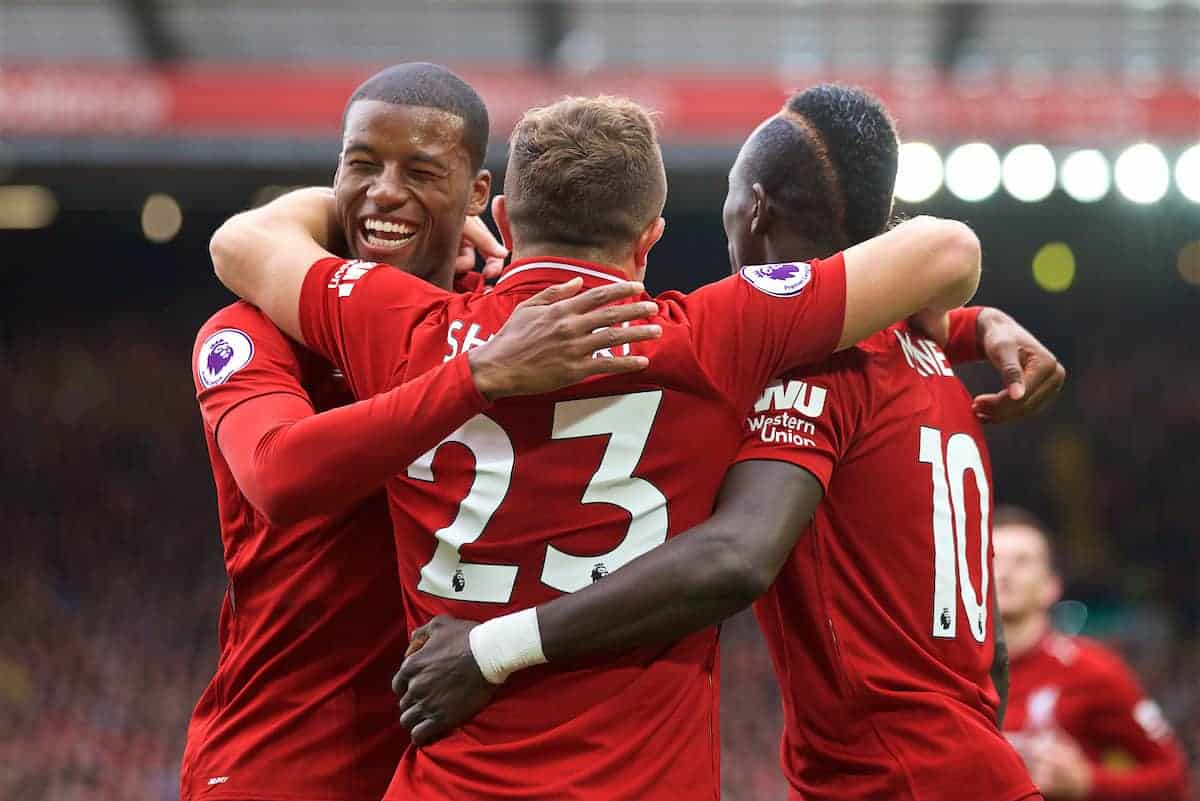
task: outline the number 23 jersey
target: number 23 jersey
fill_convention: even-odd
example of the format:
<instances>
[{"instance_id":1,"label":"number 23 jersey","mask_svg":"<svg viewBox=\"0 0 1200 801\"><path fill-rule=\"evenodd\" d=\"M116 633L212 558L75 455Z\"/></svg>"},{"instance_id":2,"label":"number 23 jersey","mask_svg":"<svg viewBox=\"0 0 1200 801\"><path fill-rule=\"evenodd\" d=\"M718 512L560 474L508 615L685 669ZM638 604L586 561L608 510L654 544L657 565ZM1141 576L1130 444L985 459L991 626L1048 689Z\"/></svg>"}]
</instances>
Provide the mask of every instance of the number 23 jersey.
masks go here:
<instances>
[{"instance_id":1,"label":"number 23 jersey","mask_svg":"<svg viewBox=\"0 0 1200 801\"><path fill-rule=\"evenodd\" d=\"M785 727L781 756L793 797L813 801L862 801L885 798L901 801L1014 801L1036 792L1020 760L996 727L997 694L989 674L994 654L990 528L993 499L990 462L981 427L972 411L971 399L939 348L902 322L811 368L793 372L767 387L747 421L746 439L737 461L760 459L788 461L810 471L824 486L826 495L768 594L756 603L755 611L775 665L784 699Z\"/></svg>"},{"instance_id":2,"label":"number 23 jersey","mask_svg":"<svg viewBox=\"0 0 1200 801\"><path fill-rule=\"evenodd\" d=\"M506 399L477 416L388 484L408 625L417 627L439 613L478 621L534 605L582 588L709 516L720 483L741 442L743 420L765 382L785 368L826 359L839 339L845 316L845 266L840 255L821 263L763 266L684 295L671 292L656 298L663 338L634 345L633 352L650 356L644 372L594 380L545 396ZM601 659L546 665L519 672L499 689L492 703L462 727L431 746L405 751L386 799L455 799L715 801L719 793L715 628L710 627L678 642ZM602 266L558 260L513 262L489 295L452 297L394 269L320 262L309 272L300 309L307 341L342 367L357 397L365 397L458 357L497 333L517 305L545 287L580 276L588 288L623 277Z\"/></svg>"}]
</instances>

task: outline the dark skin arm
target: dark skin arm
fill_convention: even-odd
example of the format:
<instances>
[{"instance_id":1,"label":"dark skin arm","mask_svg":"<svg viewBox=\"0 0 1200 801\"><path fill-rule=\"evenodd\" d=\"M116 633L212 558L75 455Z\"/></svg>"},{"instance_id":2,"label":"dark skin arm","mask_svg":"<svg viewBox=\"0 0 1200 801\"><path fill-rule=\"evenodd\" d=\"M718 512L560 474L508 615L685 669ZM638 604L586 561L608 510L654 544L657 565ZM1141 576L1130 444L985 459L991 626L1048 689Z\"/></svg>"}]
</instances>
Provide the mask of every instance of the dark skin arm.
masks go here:
<instances>
[{"instance_id":1,"label":"dark skin arm","mask_svg":"<svg viewBox=\"0 0 1200 801\"><path fill-rule=\"evenodd\" d=\"M619 652L647 644L671 642L721 621L750 605L769 588L824 495L820 483L807 471L782 461L749 461L734 465L727 473L712 517L576 593L564 595L536 608L544 655L553 662L605 652ZM496 688L480 672L467 640L474 623L440 615L414 633L410 653L393 681L393 688L400 697L401 720L418 746L428 744L470 719L489 701Z\"/></svg>"},{"instance_id":2,"label":"dark skin arm","mask_svg":"<svg viewBox=\"0 0 1200 801\"><path fill-rule=\"evenodd\" d=\"M996 592L993 585L991 592L991 611L995 648L990 674L999 696L999 704L997 710L997 728L1002 729L1008 701L1010 681L1009 666L1009 658L1006 639L1000 615Z\"/></svg>"}]
</instances>

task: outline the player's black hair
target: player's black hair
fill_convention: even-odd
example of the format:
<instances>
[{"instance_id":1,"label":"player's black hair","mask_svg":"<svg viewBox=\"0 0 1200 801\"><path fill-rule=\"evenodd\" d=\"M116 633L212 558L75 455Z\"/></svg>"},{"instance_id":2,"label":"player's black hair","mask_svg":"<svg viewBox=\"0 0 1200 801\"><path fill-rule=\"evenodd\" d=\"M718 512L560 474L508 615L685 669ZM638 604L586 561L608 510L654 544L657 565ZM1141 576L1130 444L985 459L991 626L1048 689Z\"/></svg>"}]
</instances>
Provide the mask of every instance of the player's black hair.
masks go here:
<instances>
[{"instance_id":1,"label":"player's black hair","mask_svg":"<svg viewBox=\"0 0 1200 801\"><path fill-rule=\"evenodd\" d=\"M899 141L891 118L877 99L860 88L822 84L791 96L779 116L759 129L747 158L753 181L758 181L775 204L790 214L806 238L841 248L858 243L884 232L889 222L898 163Z\"/></svg>"},{"instance_id":2,"label":"player's black hair","mask_svg":"<svg viewBox=\"0 0 1200 801\"><path fill-rule=\"evenodd\" d=\"M489 134L489 118L486 106L478 94L467 82L447 68L432 63L414 62L395 65L376 73L357 88L348 101L343 116L343 126L350 107L359 100L376 100L394 104L438 109L459 117L464 121L463 141L469 153L473 170L477 171L483 166Z\"/></svg>"},{"instance_id":3,"label":"player's black hair","mask_svg":"<svg viewBox=\"0 0 1200 801\"><path fill-rule=\"evenodd\" d=\"M1018 506L1001 504L996 506L992 514L992 525L993 529L1005 526L1017 526L1029 528L1037 532L1043 540L1051 573L1059 574L1059 558L1054 536L1048 525L1039 517L1027 509Z\"/></svg>"}]
</instances>

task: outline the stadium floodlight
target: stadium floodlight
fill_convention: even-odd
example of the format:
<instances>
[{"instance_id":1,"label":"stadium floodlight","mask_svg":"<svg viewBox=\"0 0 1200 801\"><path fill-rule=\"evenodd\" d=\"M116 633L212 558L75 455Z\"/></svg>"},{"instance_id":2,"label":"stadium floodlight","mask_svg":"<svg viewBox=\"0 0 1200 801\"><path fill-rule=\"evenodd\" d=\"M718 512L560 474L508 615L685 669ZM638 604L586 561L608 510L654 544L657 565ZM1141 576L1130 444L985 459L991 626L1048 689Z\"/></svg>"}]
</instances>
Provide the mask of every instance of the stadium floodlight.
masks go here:
<instances>
[{"instance_id":1,"label":"stadium floodlight","mask_svg":"<svg viewBox=\"0 0 1200 801\"><path fill-rule=\"evenodd\" d=\"M1149 204L1157 202L1165 196L1170 182L1170 172L1167 160L1159 148L1149 143L1140 143L1127 148L1116 160L1114 171L1115 182L1118 189L1128 200L1141 204Z\"/></svg>"},{"instance_id":2,"label":"stadium floodlight","mask_svg":"<svg viewBox=\"0 0 1200 801\"><path fill-rule=\"evenodd\" d=\"M947 188L962 201L977 202L985 200L995 193L1001 182L1001 162L996 150L986 143L976 142L963 145L950 152L945 165L945 179Z\"/></svg>"},{"instance_id":3,"label":"stadium floodlight","mask_svg":"<svg viewBox=\"0 0 1200 801\"><path fill-rule=\"evenodd\" d=\"M177 235L182 225L182 211L177 201L169 195L160 193L149 195L143 206L141 214L141 222L143 233L149 241L159 243L169 242Z\"/></svg>"},{"instance_id":4,"label":"stadium floodlight","mask_svg":"<svg viewBox=\"0 0 1200 801\"><path fill-rule=\"evenodd\" d=\"M1188 199L1196 203L1200 203L1200 143L1185 150L1176 163L1175 178L1179 191Z\"/></svg>"},{"instance_id":5,"label":"stadium floodlight","mask_svg":"<svg viewBox=\"0 0 1200 801\"><path fill-rule=\"evenodd\" d=\"M1013 148L1005 157L1002 164L1002 175L1003 185L1010 195L1023 202L1036 202L1045 199L1053 191L1056 180L1056 168L1053 156L1047 147L1039 144L1024 144Z\"/></svg>"},{"instance_id":6,"label":"stadium floodlight","mask_svg":"<svg viewBox=\"0 0 1200 801\"><path fill-rule=\"evenodd\" d=\"M22 229L27 230L47 227L54 221L59 209L57 201L52 191L44 186L29 185L0 186L0 229Z\"/></svg>"},{"instance_id":7,"label":"stadium floodlight","mask_svg":"<svg viewBox=\"0 0 1200 801\"><path fill-rule=\"evenodd\" d=\"M1112 183L1110 166L1107 159L1101 151L1093 149L1086 149L1073 152L1064 159L1061 166L1060 181L1065 192L1076 201L1088 203L1100 200L1109 192Z\"/></svg>"},{"instance_id":8,"label":"stadium floodlight","mask_svg":"<svg viewBox=\"0 0 1200 801\"><path fill-rule=\"evenodd\" d=\"M923 202L933 196L941 187L944 175L942 161L938 151L931 145L924 142L914 141L902 144L899 151L899 162L895 190L896 197L904 202L915 203Z\"/></svg>"},{"instance_id":9,"label":"stadium floodlight","mask_svg":"<svg viewBox=\"0 0 1200 801\"><path fill-rule=\"evenodd\" d=\"M1054 293L1066 291L1074 282L1076 270L1075 256L1068 244L1061 242L1050 242L1039 248L1032 261L1032 270L1035 283L1045 291Z\"/></svg>"}]
</instances>

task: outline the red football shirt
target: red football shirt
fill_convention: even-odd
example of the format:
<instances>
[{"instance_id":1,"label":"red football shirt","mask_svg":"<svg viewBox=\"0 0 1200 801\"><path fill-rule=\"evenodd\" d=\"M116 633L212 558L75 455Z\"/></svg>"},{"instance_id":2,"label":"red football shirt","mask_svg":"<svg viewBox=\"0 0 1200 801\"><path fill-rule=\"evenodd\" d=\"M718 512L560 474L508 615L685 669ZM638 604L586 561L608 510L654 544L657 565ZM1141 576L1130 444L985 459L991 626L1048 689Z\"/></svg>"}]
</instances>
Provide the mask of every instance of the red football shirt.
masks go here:
<instances>
[{"instance_id":1,"label":"red football shirt","mask_svg":"<svg viewBox=\"0 0 1200 801\"><path fill-rule=\"evenodd\" d=\"M998 698L989 675L994 650L990 601L992 485L988 452L967 391L956 378L940 348L901 323L812 368L791 373L770 385L756 404L738 460L765 459L791 462L813 473L826 489L825 498L769 592L754 607L778 673L786 716L781 758L793 799L809 801L962 801L1013 801L1036 792L1019 757L998 731L995 720Z\"/></svg>"},{"instance_id":2,"label":"red football shirt","mask_svg":"<svg viewBox=\"0 0 1200 801\"><path fill-rule=\"evenodd\" d=\"M219 622L220 656L217 671L193 712L182 767L182 799L378 801L408 740L399 722L389 681L402 660L407 638L397 586L395 553L383 492L336 514L311 517L283 528L271 525L243 496L216 442L223 416L241 403L271 393L289 393L309 401L317 413L353 400L343 382L326 362L290 341L254 307L238 302L216 313L201 329L196 341L193 370L215 482L228 585Z\"/></svg>"},{"instance_id":3,"label":"red football shirt","mask_svg":"<svg viewBox=\"0 0 1200 801\"><path fill-rule=\"evenodd\" d=\"M1009 703L1004 723L1005 731L1018 750L1034 749L1037 739L1060 729L1077 742L1093 765L1093 789L1086 801L1185 801L1189 796L1186 764L1182 751L1158 705L1146 696L1131 672L1118 655L1088 638L1049 633L1027 652L1011 658Z\"/></svg>"},{"instance_id":4,"label":"red football shirt","mask_svg":"<svg viewBox=\"0 0 1200 801\"><path fill-rule=\"evenodd\" d=\"M839 255L823 263L758 266L690 294L668 293L657 298L663 338L631 347L650 358L650 369L638 375L602 378L547 396L506 400L475 417L388 485L409 626L443 613L477 621L533 606L586 585L709 516L721 479L741 440L742 421L763 383L786 366L822 359L834 349L843 325L845 294L844 262ZM390 799L637 799L644 801L717 798L719 790L715 627L668 646L643 649L620 658L546 666L523 671L499 689L493 703L455 733L428 747L407 749L386 797ZM516 305L549 285L580 275L589 288L623 277L606 267L560 260L514 262L489 295L465 298L448 295L393 270L375 270L371 264L325 260L314 265L305 282L300 311L306 341L340 365L360 398L419 374L486 340L499 330Z\"/></svg>"}]
</instances>

